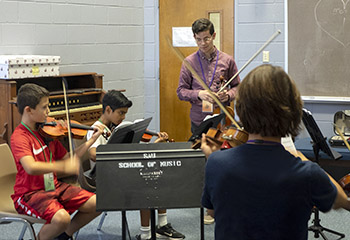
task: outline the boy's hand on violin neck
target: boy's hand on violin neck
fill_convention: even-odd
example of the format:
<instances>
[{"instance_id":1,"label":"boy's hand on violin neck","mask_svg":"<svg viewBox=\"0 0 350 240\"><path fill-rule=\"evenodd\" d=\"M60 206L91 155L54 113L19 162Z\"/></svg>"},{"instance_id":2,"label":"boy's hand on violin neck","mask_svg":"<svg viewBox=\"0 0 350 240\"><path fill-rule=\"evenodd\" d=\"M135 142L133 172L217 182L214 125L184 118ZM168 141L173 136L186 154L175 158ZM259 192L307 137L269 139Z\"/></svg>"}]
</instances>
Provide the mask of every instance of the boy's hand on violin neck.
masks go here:
<instances>
[{"instance_id":1,"label":"boy's hand on violin neck","mask_svg":"<svg viewBox=\"0 0 350 240\"><path fill-rule=\"evenodd\" d=\"M60 120L55 120L57 125L63 128L67 129L68 127L67 121L66 120L58 119Z\"/></svg>"},{"instance_id":2,"label":"boy's hand on violin neck","mask_svg":"<svg viewBox=\"0 0 350 240\"><path fill-rule=\"evenodd\" d=\"M155 143L167 141L169 138L167 133L165 132L159 132L158 135L158 137L155 141Z\"/></svg>"},{"instance_id":3,"label":"boy's hand on violin neck","mask_svg":"<svg viewBox=\"0 0 350 240\"><path fill-rule=\"evenodd\" d=\"M96 125L98 126L93 126L94 130L94 132L91 138L95 140L93 141L97 140L98 136L99 137L102 133L103 135L104 127L103 125Z\"/></svg>"}]
</instances>

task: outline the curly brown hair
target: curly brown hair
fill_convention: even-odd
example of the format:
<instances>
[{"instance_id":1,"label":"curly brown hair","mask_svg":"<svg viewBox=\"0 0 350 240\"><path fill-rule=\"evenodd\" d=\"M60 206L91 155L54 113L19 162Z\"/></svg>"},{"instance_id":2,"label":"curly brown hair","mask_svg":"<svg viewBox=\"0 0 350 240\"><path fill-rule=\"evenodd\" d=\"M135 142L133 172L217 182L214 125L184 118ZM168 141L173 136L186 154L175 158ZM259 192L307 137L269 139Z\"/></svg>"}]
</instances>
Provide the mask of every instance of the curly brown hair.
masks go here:
<instances>
[{"instance_id":1,"label":"curly brown hair","mask_svg":"<svg viewBox=\"0 0 350 240\"><path fill-rule=\"evenodd\" d=\"M262 136L283 137L289 134L296 136L300 130L300 124L302 116L302 111L303 103L299 92L294 81L289 76L281 67L266 64L257 67L250 72L239 85L236 100L236 111L246 131L253 134L259 134Z\"/></svg>"}]
</instances>

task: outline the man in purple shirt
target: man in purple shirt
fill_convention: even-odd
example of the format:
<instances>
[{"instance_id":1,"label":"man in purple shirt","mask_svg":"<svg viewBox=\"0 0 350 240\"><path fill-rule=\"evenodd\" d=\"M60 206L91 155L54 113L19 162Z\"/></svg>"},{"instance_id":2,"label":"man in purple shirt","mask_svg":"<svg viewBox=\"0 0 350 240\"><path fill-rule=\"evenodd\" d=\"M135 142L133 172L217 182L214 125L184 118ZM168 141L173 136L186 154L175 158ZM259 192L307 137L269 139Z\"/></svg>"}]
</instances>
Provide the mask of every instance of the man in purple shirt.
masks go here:
<instances>
[{"instance_id":1,"label":"man in purple shirt","mask_svg":"<svg viewBox=\"0 0 350 240\"><path fill-rule=\"evenodd\" d=\"M236 90L240 80L238 75L224 90L217 93L225 82L235 75L238 70L233 57L219 50L215 47L213 42L216 36L213 24L209 19L202 18L195 21L192 25L192 30L199 49L198 51L192 54L185 59L194 69L211 90L217 96L220 101L226 105L229 105L234 99L236 94ZM183 64L181 68L178 88L177 89L177 95L180 100L189 101L192 105L190 113L191 125L191 131L194 132L195 130L207 115L211 115L211 112L203 112L202 107L202 102L205 101L216 106L211 96L200 84L194 77L184 64ZM220 79L221 75L224 80L223 83Z\"/></svg>"}]
</instances>

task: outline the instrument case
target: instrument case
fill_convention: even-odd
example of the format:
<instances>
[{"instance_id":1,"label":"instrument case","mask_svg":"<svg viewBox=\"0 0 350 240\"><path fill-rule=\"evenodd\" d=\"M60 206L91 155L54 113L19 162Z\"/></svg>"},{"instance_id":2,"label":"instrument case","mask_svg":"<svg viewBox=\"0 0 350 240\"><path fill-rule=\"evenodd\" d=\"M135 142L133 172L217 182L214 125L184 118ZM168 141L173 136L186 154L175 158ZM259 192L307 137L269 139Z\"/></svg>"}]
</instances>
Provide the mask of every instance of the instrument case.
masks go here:
<instances>
[{"instance_id":1,"label":"instrument case","mask_svg":"<svg viewBox=\"0 0 350 240\"><path fill-rule=\"evenodd\" d=\"M350 145L350 110L342 110L344 111L339 111L334 114L334 121L333 119L334 124L335 125L338 127ZM333 129L333 130L336 135L331 137L329 140L330 145L333 146L345 146L345 144L341 137L337 132L335 126L334 126Z\"/></svg>"}]
</instances>

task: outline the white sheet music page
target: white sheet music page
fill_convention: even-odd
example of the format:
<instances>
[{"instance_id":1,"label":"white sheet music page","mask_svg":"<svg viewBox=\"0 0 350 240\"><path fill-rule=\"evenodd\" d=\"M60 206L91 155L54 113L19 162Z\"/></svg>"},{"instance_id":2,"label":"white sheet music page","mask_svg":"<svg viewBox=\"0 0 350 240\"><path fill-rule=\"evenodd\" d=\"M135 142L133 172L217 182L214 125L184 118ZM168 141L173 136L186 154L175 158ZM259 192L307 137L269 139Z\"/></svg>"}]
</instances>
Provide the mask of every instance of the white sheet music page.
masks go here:
<instances>
[{"instance_id":1,"label":"white sheet music page","mask_svg":"<svg viewBox=\"0 0 350 240\"><path fill-rule=\"evenodd\" d=\"M281 143L287 151L291 152L293 155L297 155L297 151L291 136L289 135L286 137L281 138Z\"/></svg>"}]
</instances>

